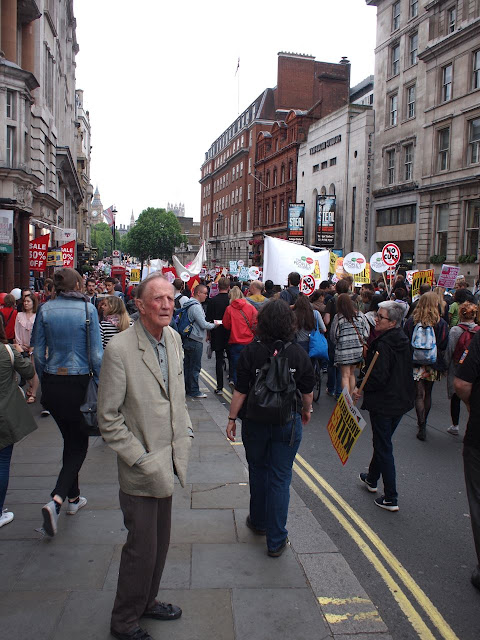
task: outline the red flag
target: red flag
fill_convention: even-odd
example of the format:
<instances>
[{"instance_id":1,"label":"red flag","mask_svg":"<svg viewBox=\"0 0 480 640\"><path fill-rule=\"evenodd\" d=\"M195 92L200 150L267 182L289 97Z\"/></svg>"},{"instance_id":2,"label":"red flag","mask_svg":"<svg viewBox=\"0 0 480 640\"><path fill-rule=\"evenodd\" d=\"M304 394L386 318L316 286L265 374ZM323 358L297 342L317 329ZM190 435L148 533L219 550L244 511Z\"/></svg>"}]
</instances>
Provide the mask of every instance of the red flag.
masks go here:
<instances>
[{"instance_id":1,"label":"red flag","mask_svg":"<svg viewBox=\"0 0 480 640\"><path fill-rule=\"evenodd\" d=\"M46 234L38 237L31 241L30 240L29 247L30 270L43 272L46 268L48 246L49 244L50 234Z\"/></svg>"},{"instance_id":2,"label":"red flag","mask_svg":"<svg viewBox=\"0 0 480 640\"><path fill-rule=\"evenodd\" d=\"M75 249L76 241L71 241L61 246L63 265L63 267L69 268L73 268L74 266Z\"/></svg>"}]
</instances>

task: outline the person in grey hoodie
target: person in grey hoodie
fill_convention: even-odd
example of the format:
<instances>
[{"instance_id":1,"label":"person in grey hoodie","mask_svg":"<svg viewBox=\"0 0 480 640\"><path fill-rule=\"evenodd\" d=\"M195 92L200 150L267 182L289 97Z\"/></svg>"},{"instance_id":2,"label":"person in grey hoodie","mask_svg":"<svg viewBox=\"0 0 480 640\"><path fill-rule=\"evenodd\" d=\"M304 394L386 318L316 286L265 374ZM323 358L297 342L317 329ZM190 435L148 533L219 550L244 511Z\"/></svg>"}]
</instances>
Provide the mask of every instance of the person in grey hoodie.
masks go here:
<instances>
[{"instance_id":1,"label":"person in grey hoodie","mask_svg":"<svg viewBox=\"0 0 480 640\"><path fill-rule=\"evenodd\" d=\"M207 398L206 394L201 392L199 388L198 379L201 368L201 361L203 350L203 343L206 335L206 331L215 329L217 325L215 322L207 322L205 318L205 313L202 306L206 299L209 291L205 285L197 285L194 290L193 297L182 307L187 310L188 317L193 326L190 335L183 339L184 359L184 374L186 395L195 398Z\"/></svg>"}]
</instances>

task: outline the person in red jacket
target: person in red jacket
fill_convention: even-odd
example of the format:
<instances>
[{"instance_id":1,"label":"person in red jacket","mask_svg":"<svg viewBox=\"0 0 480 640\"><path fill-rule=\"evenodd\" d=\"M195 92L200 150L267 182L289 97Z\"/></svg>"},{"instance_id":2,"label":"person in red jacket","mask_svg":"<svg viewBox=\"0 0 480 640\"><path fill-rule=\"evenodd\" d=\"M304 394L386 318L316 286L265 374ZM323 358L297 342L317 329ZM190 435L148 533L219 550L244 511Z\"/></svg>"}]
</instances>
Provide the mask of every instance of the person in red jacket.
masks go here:
<instances>
[{"instance_id":1,"label":"person in red jacket","mask_svg":"<svg viewBox=\"0 0 480 640\"><path fill-rule=\"evenodd\" d=\"M226 309L223 318L223 326L230 331L229 343L230 347L231 367L233 371L229 372L235 386L236 382L236 367L241 351L253 340L257 323L257 317L258 313L255 307L248 302L239 287L235 286L229 291L230 304Z\"/></svg>"},{"instance_id":2,"label":"person in red jacket","mask_svg":"<svg viewBox=\"0 0 480 640\"><path fill-rule=\"evenodd\" d=\"M7 339L9 343L13 343L15 335L15 322L17 314L16 306L16 302L14 296L10 294L7 294L4 299L3 305L4 306L0 308L0 312L3 316L4 326Z\"/></svg>"}]
</instances>

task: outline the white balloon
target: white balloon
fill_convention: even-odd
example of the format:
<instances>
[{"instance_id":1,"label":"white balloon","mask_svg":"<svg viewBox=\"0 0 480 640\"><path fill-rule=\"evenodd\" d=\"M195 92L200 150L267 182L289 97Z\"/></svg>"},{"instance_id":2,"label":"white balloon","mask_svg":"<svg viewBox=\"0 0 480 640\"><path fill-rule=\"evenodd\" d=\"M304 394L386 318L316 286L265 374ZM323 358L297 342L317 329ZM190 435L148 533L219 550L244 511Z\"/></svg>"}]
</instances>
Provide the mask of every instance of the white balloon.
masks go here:
<instances>
[{"instance_id":1,"label":"white balloon","mask_svg":"<svg viewBox=\"0 0 480 640\"><path fill-rule=\"evenodd\" d=\"M21 297L21 289L17 288L15 288L9 293L14 296L15 300L19 300Z\"/></svg>"}]
</instances>

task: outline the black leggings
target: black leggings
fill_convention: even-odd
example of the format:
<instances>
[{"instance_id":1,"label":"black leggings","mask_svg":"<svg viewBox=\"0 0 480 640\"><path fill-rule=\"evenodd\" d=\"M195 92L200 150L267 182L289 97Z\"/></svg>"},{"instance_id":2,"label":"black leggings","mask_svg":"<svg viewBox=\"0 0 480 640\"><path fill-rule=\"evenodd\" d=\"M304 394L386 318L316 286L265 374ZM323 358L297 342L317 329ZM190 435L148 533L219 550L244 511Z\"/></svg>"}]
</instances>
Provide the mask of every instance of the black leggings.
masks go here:
<instances>
[{"instance_id":1,"label":"black leggings","mask_svg":"<svg viewBox=\"0 0 480 640\"><path fill-rule=\"evenodd\" d=\"M417 417L417 421L419 426L426 423L431 407L431 398L434 381L420 380L415 382L416 393L415 406Z\"/></svg>"},{"instance_id":2,"label":"black leggings","mask_svg":"<svg viewBox=\"0 0 480 640\"><path fill-rule=\"evenodd\" d=\"M455 392L451 397L450 408L452 423L453 426L458 426L459 422L460 415L461 401Z\"/></svg>"}]
</instances>

